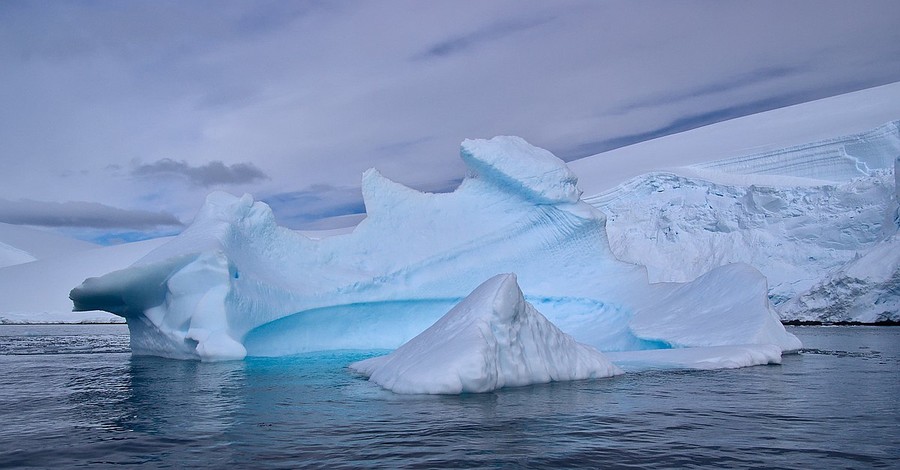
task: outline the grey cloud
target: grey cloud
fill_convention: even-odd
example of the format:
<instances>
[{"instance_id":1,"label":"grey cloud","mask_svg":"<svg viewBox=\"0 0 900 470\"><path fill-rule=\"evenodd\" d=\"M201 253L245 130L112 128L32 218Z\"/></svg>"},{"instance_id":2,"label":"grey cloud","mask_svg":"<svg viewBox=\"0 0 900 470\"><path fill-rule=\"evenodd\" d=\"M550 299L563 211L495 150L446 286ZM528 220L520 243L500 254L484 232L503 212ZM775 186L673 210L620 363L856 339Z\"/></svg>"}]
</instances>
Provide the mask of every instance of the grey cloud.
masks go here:
<instances>
[{"instance_id":1,"label":"grey cloud","mask_svg":"<svg viewBox=\"0 0 900 470\"><path fill-rule=\"evenodd\" d=\"M470 33L445 40L437 43L412 58L416 60L422 60L444 58L467 51L485 43L499 40L514 34L540 26L553 20L553 18L533 18L524 20L509 20L496 22Z\"/></svg>"},{"instance_id":2,"label":"grey cloud","mask_svg":"<svg viewBox=\"0 0 900 470\"><path fill-rule=\"evenodd\" d=\"M156 212L141 210L128 210L97 203L76 201L60 203L29 200L25 199L16 201L0 199L0 222L18 225L30 225L50 227L80 227L146 229L162 226L180 226L184 225L173 215L166 212Z\"/></svg>"},{"instance_id":3,"label":"grey cloud","mask_svg":"<svg viewBox=\"0 0 900 470\"><path fill-rule=\"evenodd\" d=\"M400 140L386 143L375 148L374 150L380 154L389 155L408 151L417 147L421 146L421 144L428 143L434 140L435 136L427 136L419 138Z\"/></svg>"},{"instance_id":4,"label":"grey cloud","mask_svg":"<svg viewBox=\"0 0 900 470\"><path fill-rule=\"evenodd\" d=\"M515 134L569 159L762 108L742 105L835 85L834 93L900 80L900 31L896 26L900 2L700 2L480 1L292 2L200 1L115 2L13 2L0 6L0 57L6 65L0 93L0 155L4 155L0 199L91 200L116 206L168 211L185 220L197 210L209 185L253 181L247 188L262 197L324 182L339 187L358 185L360 172L374 165L390 178L417 188L444 182L465 173L456 150L461 139ZM336 198L331 213L359 208L359 197L332 191L320 196ZM769 100L771 107L792 104L790 100ZM143 198L148 191L158 191L157 199ZM251 167L232 166L233 162L254 162Z\"/></svg>"},{"instance_id":5,"label":"grey cloud","mask_svg":"<svg viewBox=\"0 0 900 470\"><path fill-rule=\"evenodd\" d=\"M0 45L0 53L7 52L11 56L25 59L44 58L65 60L79 58L105 51L124 57L139 55L157 57L188 56L222 42L239 41L286 28L294 21L313 12L329 8L326 2L298 2L256 1L252 2L206 1L186 2L164 1L129 4L125 9L118 1L100 1L83 4L14 2L4 2L3 13L10 20L4 23L9 35L27 40L7 41Z\"/></svg>"},{"instance_id":6,"label":"grey cloud","mask_svg":"<svg viewBox=\"0 0 900 470\"><path fill-rule=\"evenodd\" d=\"M799 74L808 71L809 67L801 66L770 66L749 71L736 76L688 89L683 91L649 96L633 100L624 106L610 111L611 115L623 113L639 109L683 102L709 95L727 92L754 85Z\"/></svg>"},{"instance_id":7,"label":"grey cloud","mask_svg":"<svg viewBox=\"0 0 900 470\"><path fill-rule=\"evenodd\" d=\"M268 176L252 163L239 163L227 165L220 161L212 161L202 166L192 166L185 162L165 158L149 164L142 164L133 169L131 175L141 177L150 177L172 175L179 175L187 178L192 184L205 187L220 184L238 184L249 183L259 180L268 179Z\"/></svg>"}]
</instances>

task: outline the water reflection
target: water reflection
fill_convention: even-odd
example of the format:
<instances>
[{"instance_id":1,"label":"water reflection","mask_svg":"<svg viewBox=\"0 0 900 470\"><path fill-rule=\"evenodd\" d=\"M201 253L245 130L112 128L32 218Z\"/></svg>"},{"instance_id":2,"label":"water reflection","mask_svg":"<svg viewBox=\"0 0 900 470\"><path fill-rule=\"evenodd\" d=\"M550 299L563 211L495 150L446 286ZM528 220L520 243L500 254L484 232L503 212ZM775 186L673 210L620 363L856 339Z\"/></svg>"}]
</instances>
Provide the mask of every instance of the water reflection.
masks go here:
<instances>
[{"instance_id":1,"label":"water reflection","mask_svg":"<svg viewBox=\"0 0 900 470\"><path fill-rule=\"evenodd\" d=\"M184 435L205 435L222 432L234 425L234 417L241 404L235 398L247 383L247 364L242 361L207 363L138 356L130 358L126 378L128 389L123 405L130 412L123 419L122 426L134 431Z\"/></svg>"},{"instance_id":2,"label":"water reflection","mask_svg":"<svg viewBox=\"0 0 900 470\"><path fill-rule=\"evenodd\" d=\"M167 360L119 353L0 355L0 465L37 467L106 466L277 468L328 467L566 467L628 466L644 468L701 467L812 468L889 466L898 460L896 396L900 394L900 330L816 329L800 331L808 350L784 358L784 365L715 371L649 371L600 380L530 386L484 394L453 396L404 396L386 392L346 369L346 365L367 355L347 352L218 363ZM25 340L4 343L18 348Z\"/></svg>"}]
</instances>

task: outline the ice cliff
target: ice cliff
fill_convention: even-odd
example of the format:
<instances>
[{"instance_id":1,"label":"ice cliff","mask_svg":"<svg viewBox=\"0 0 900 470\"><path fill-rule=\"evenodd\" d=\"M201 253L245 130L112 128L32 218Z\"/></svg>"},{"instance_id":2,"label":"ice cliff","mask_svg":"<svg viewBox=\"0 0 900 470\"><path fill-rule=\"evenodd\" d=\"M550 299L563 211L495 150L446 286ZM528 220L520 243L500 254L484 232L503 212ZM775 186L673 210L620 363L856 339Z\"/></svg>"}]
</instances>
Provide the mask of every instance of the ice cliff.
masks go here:
<instances>
[{"instance_id":1,"label":"ice cliff","mask_svg":"<svg viewBox=\"0 0 900 470\"><path fill-rule=\"evenodd\" d=\"M613 189L584 199L608 215L607 231L613 253L620 259L647 266L651 281L688 282L718 266L736 262L748 263L767 276L770 298L784 319L852 321L900 320L900 265L895 254L900 252L896 231L898 217L895 161L900 153L900 121L894 121L867 132L782 149L680 168L671 173L650 173L633 179Z\"/></svg>"},{"instance_id":2,"label":"ice cliff","mask_svg":"<svg viewBox=\"0 0 900 470\"><path fill-rule=\"evenodd\" d=\"M800 348L799 340L785 331L765 298L765 279L750 267L729 267L687 283L649 284L645 268L617 260L610 249L603 214L580 199L576 177L560 159L515 137L499 137L489 140L466 140L460 154L468 169L467 177L453 193L422 193L389 180L373 169L364 174L362 187L368 216L352 233L315 240L276 225L269 207L246 196L238 198L222 193L211 194L190 228L129 268L86 280L70 294L77 310L102 309L127 318L133 353L208 360L237 359L247 355L268 356L337 349L394 349L427 329L484 281L504 272L515 272L526 300L562 330L580 342L604 351L755 345L780 351Z\"/></svg>"},{"instance_id":3,"label":"ice cliff","mask_svg":"<svg viewBox=\"0 0 900 470\"><path fill-rule=\"evenodd\" d=\"M900 155L894 161L894 196L887 208L881 229L883 239L828 275L805 291L797 295L780 308L782 317L803 320L828 321L856 321L868 323L887 321L900 321L900 168Z\"/></svg>"}]
</instances>

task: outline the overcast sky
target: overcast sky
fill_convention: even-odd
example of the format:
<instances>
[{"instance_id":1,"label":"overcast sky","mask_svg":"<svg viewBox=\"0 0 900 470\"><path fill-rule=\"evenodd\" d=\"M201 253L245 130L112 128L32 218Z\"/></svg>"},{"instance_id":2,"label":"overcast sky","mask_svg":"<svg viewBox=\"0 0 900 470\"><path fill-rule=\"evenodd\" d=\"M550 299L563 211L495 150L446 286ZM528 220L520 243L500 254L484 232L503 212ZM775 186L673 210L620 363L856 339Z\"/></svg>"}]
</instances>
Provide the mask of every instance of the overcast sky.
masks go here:
<instances>
[{"instance_id":1,"label":"overcast sky","mask_svg":"<svg viewBox=\"0 0 900 470\"><path fill-rule=\"evenodd\" d=\"M625 1L322 1L1 1L0 7L0 222L60 227L78 235L106 242L176 232L189 222L209 191L249 192L272 205L282 223L296 228L315 218L363 210L358 187L362 171L373 166L392 179L422 190L450 190L464 174L457 150L462 139L516 134L566 160L730 118L900 80L900 3L896 1Z\"/></svg>"}]
</instances>

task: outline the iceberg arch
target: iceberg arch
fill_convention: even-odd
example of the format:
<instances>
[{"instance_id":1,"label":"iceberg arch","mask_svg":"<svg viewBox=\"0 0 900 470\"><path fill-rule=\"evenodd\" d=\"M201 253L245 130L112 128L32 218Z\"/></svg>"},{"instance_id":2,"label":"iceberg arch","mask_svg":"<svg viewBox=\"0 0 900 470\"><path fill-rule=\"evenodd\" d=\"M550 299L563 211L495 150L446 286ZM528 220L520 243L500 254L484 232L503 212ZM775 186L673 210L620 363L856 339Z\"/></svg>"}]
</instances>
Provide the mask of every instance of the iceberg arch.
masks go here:
<instances>
[{"instance_id":1,"label":"iceberg arch","mask_svg":"<svg viewBox=\"0 0 900 470\"><path fill-rule=\"evenodd\" d=\"M798 339L784 330L765 298L765 279L751 267L723 267L688 284L649 284L646 269L615 259L606 236L604 215L580 199L576 176L557 157L518 138L501 136L488 140L464 140L460 151L469 173L454 193L423 193L391 181L373 169L363 175L362 189L368 217L351 233L315 240L277 225L269 207L247 195L239 198L220 192L212 193L192 224L184 232L128 268L84 281L70 293L76 310L104 310L127 318L133 353L187 359L218 360L334 349L394 349L426 329L484 281L501 272L514 272L527 299L552 322L579 341L604 351L765 343L786 351L800 348ZM730 326L725 334L708 329L707 322L719 312L735 317L715 324ZM736 292L746 290L759 301L748 304ZM723 285L717 272L729 280Z\"/></svg>"}]
</instances>

